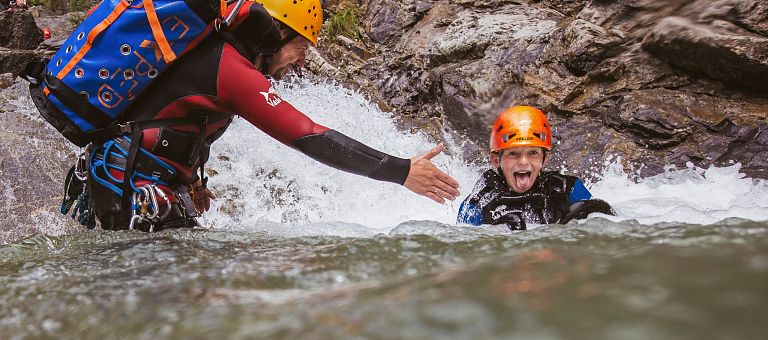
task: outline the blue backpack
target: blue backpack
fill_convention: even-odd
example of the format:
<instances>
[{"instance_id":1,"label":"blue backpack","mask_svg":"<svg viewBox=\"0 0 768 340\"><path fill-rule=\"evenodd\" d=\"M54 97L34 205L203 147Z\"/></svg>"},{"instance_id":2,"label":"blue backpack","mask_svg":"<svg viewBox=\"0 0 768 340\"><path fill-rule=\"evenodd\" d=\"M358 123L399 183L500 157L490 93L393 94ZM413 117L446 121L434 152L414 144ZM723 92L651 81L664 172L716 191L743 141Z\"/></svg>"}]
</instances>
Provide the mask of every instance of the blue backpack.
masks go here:
<instances>
[{"instance_id":1,"label":"blue backpack","mask_svg":"<svg viewBox=\"0 0 768 340\"><path fill-rule=\"evenodd\" d=\"M220 0L105 0L88 14L84 21L75 29L61 47L50 59L29 63L26 67L24 76L30 81L30 93L35 104L43 117L70 141L81 147L94 140L129 132L129 127L116 128L122 112L159 76L177 59L195 47L219 25L229 21L222 18L226 4ZM238 8L244 0L239 0Z\"/></svg>"}]
</instances>

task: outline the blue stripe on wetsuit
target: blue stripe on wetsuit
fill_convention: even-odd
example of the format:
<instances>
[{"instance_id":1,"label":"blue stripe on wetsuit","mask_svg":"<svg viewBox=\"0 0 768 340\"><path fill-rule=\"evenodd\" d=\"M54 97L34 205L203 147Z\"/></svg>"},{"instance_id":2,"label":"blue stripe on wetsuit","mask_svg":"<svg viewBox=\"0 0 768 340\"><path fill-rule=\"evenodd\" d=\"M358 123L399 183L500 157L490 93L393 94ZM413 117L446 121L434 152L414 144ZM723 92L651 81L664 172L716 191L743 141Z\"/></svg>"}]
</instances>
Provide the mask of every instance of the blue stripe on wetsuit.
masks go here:
<instances>
[{"instance_id":1,"label":"blue stripe on wetsuit","mask_svg":"<svg viewBox=\"0 0 768 340\"><path fill-rule=\"evenodd\" d=\"M591 198L592 196L588 189L584 185L580 179L576 179L576 180L569 194L568 199L568 204L570 205L578 201L587 200Z\"/></svg>"},{"instance_id":2,"label":"blue stripe on wetsuit","mask_svg":"<svg viewBox=\"0 0 768 340\"><path fill-rule=\"evenodd\" d=\"M478 226L483 224L483 220L482 213L481 209L475 205L466 202L462 202L459 211L457 218L457 223L463 223Z\"/></svg>"}]
</instances>

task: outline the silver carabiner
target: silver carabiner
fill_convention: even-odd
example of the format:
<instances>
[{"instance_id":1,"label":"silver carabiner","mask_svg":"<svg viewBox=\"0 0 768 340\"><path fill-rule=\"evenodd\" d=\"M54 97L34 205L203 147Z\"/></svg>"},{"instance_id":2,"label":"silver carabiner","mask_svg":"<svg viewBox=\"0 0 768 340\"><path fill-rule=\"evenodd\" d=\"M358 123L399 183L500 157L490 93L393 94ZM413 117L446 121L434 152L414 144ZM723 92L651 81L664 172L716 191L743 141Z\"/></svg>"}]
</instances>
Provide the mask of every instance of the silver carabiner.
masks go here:
<instances>
[{"instance_id":1,"label":"silver carabiner","mask_svg":"<svg viewBox=\"0 0 768 340\"><path fill-rule=\"evenodd\" d=\"M170 214L171 210L172 210L170 201L168 197L163 190L155 185L153 185L154 190L155 189L157 193L165 203L166 209L163 213L159 218L161 220L165 219ZM160 208L158 205L157 207L158 211Z\"/></svg>"},{"instance_id":2,"label":"silver carabiner","mask_svg":"<svg viewBox=\"0 0 768 340\"><path fill-rule=\"evenodd\" d=\"M225 18L224 17L223 23L225 28L228 27L233 22L245 1L246 0L238 0L237 4L234 7L231 13ZM218 28L217 26L217 30L221 30L221 25L220 23Z\"/></svg>"},{"instance_id":3,"label":"silver carabiner","mask_svg":"<svg viewBox=\"0 0 768 340\"><path fill-rule=\"evenodd\" d=\"M84 152L79 155L75 165L74 174L75 177L79 180L83 182L87 181L87 173L88 175L86 160L86 156L85 152Z\"/></svg>"},{"instance_id":4,"label":"silver carabiner","mask_svg":"<svg viewBox=\"0 0 768 340\"><path fill-rule=\"evenodd\" d=\"M134 226L136 223L140 223L143 222L143 218L139 215L133 215L130 221L129 226L129 230L134 230Z\"/></svg>"},{"instance_id":5,"label":"silver carabiner","mask_svg":"<svg viewBox=\"0 0 768 340\"><path fill-rule=\"evenodd\" d=\"M157 217L158 213L157 201L155 193L151 186L152 185L147 184L139 188L143 194L148 204L151 204L151 209L149 206L146 213L142 212L145 218L149 220L153 220Z\"/></svg>"},{"instance_id":6,"label":"silver carabiner","mask_svg":"<svg viewBox=\"0 0 768 340\"><path fill-rule=\"evenodd\" d=\"M137 208L135 208L138 204L140 200L139 193L134 192L132 195L131 200L131 215L132 213L131 219L129 225L129 230L133 230L136 223L141 223L142 219L141 215L137 213Z\"/></svg>"}]
</instances>

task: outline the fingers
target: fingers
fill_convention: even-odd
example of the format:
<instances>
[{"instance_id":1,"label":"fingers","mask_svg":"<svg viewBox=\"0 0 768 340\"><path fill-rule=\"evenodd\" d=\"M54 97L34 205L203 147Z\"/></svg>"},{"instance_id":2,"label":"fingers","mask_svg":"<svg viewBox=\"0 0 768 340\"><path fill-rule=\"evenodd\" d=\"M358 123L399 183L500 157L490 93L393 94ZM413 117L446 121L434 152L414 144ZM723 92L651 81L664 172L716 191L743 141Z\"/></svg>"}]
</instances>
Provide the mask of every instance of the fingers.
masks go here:
<instances>
[{"instance_id":1,"label":"fingers","mask_svg":"<svg viewBox=\"0 0 768 340\"><path fill-rule=\"evenodd\" d=\"M443 144L441 143L420 157L418 158L424 158L428 160L430 160L434 157L441 153L444 149L445 148Z\"/></svg>"},{"instance_id":2,"label":"fingers","mask_svg":"<svg viewBox=\"0 0 768 340\"><path fill-rule=\"evenodd\" d=\"M194 203L195 207L199 214L200 213L207 212L210 208L211 202L209 199L205 198L197 200L194 201Z\"/></svg>"},{"instance_id":3,"label":"fingers","mask_svg":"<svg viewBox=\"0 0 768 340\"><path fill-rule=\"evenodd\" d=\"M451 188L455 189L455 194L457 195L459 194L457 188L458 190L459 185L458 181L457 181L449 175L442 171L441 172L438 168L437 178L443 183Z\"/></svg>"},{"instance_id":4,"label":"fingers","mask_svg":"<svg viewBox=\"0 0 768 340\"><path fill-rule=\"evenodd\" d=\"M429 198L438 203L444 204L446 200L455 200L460 194L458 189L459 183L449 175L442 171L433 164L430 159L436 156L445 149L444 145L441 143L428 152L411 160L411 168L404 184L404 186L415 193Z\"/></svg>"},{"instance_id":5,"label":"fingers","mask_svg":"<svg viewBox=\"0 0 768 340\"><path fill-rule=\"evenodd\" d=\"M443 204L445 203L445 200L436 194L432 192L427 192L427 193L423 195L429 198L438 203Z\"/></svg>"},{"instance_id":6,"label":"fingers","mask_svg":"<svg viewBox=\"0 0 768 340\"><path fill-rule=\"evenodd\" d=\"M439 181L435 185L435 192L439 195L449 200L454 200L460 193L458 189L444 182Z\"/></svg>"}]
</instances>

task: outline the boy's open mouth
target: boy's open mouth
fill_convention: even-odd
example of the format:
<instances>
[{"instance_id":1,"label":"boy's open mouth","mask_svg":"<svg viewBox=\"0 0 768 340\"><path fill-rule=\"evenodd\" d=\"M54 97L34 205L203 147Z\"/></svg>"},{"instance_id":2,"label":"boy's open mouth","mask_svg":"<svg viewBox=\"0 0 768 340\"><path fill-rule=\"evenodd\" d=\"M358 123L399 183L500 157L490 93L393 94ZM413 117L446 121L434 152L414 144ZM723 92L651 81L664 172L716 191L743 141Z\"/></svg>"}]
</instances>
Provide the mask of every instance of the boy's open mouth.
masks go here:
<instances>
[{"instance_id":1,"label":"boy's open mouth","mask_svg":"<svg viewBox=\"0 0 768 340\"><path fill-rule=\"evenodd\" d=\"M518 172L514 172L514 176L516 184L517 184L518 188L528 188L530 185L531 175L531 171L516 171Z\"/></svg>"}]
</instances>

